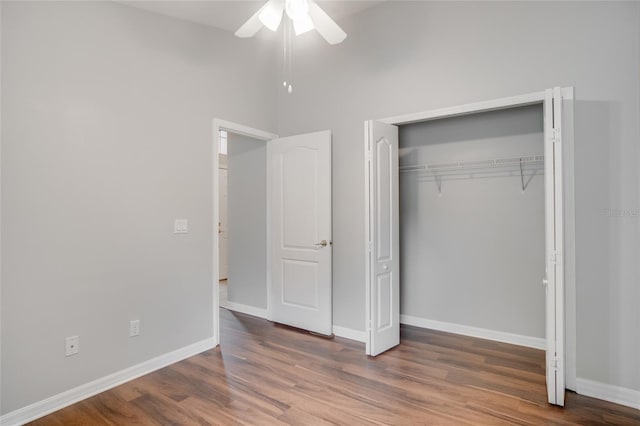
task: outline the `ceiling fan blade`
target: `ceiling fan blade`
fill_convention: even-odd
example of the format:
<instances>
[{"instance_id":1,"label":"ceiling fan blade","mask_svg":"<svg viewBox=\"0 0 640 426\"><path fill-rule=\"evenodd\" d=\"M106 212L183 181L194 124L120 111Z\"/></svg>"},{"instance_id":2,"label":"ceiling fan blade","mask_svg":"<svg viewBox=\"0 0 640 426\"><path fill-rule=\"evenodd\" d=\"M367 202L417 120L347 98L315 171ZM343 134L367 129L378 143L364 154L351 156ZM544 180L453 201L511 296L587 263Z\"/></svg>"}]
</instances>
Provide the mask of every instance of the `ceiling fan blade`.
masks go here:
<instances>
[{"instance_id":1,"label":"ceiling fan blade","mask_svg":"<svg viewBox=\"0 0 640 426\"><path fill-rule=\"evenodd\" d=\"M309 15L316 29L320 34L329 44L333 45L341 43L346 38L347 34L314 2L310 0L309 11Z\"/></svg>"},{"instance_id":2,"label":"ceiling fan blade","mask_svg":"<svg viewBox=\"0 0 640 426\"><path fill-rule=\"evenodd\" d=\"M282 20L285 4L284 0L269 0L260 12L259 14L259 18L263 25L272 31L276 31L280 24Z\"/></svg>"},{"instance_id":3,"label":"ceiling fan blade","mask_svg":"<svg viewBox=\"0 0 640 426\"><path fill-rule=\"evenodd\" d=\"M259 18L260 13L266 8L269 3L268 2L264 5L253 15L235 32L235 36L243 38L249 38L255 35L263 26L263 25Z\"/></svg>"}]
</instances>

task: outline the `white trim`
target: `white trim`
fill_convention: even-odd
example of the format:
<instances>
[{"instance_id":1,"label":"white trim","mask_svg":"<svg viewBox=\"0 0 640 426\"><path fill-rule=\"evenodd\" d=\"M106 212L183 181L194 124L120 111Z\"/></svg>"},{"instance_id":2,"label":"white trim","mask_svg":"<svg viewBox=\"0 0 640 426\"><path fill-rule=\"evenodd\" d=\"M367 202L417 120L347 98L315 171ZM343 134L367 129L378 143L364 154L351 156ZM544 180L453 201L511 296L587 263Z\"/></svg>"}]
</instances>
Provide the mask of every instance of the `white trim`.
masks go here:
<instances>
[{"instance_id":1,"label":"white trim","mask_svg":"<svg viewBox=\"0 0 640 426\"><path fill-rule=\"evenodd\" d=\"M441 331L505 343L528 347L536 349L544 350L546 346L546 342L544 338L533 337L505 332L487 329L464 325L427 319L408 315L401 315L400 320L401 324Z\"/></svg>"},{"instance_id":2,"label":"white trim","mask_svg":"<svg viewBox=\"0 0 640 426\"><path fill-rule=\"evenodd\" d=\"M400 125L431 120L492 111L542 103L544 99L545 91L532 93L473 103L414 113L385 118L376 120L387 124Z\"/></svg>"},{"instance_id":3,"label":"white trim","mask_svg":"<svg viewBox=\"0 0 640 426\"><path fill-rule=\"evenodd\" d=\"M248 305L227 301L224 307L226 309L244 314L250 315L256 317L269 320L270 317L268 309L256 307Z\"/></svg>"},{"instance_id":4,"label":"white trim","mask_svg":"<svg viewBox=\"0 0 640 426\"><path fill-rule=\"evenodd\" d=\"M272 176L271 153L272 145L271 140L279 138L277 135L273 135L272 139L267 141L266 150L266 191L265 220L266 232L265 236L266 240L266 266L265 270L266 274L266 315L265 319L270 320L272 319L272 304L271 300L272 282L272 240L271 219L272 215L271 211Z\"/></svg>"},{"instance_id":5,"label":"white trim","mask_svg":"<svg viewBox=\"0 0 640 426\"><path fill-rule=\"evenodd\" d=\"M574 150L574 87L567 87L562 89L563 107L563 132L562 136L563 142L563 163L564 171L563 175L564 183L564 229L565 237L564 241L565 285L565 387L576 392L577 384L576 325L576 266L575 255L576 251L575 240L575 179Z\"/></svg>"},{"instance_id":6,"label":"white trim","mask_svg":"<svg viewBox=\"0 0 640 426\"><path fill-rule=\"evenodd\" d=\"M219 159L218 155L219 145L220 130L225 130L229 132L251 137L268 142L273 139L278 138L278 135L214 117L212 128L213 133L212 140L212 223L215 227L219 220L218 177ZM219 240L217 232L213 232L213 272L213 319L214 341L216 346L220 344L219 309L220 309L219 290L219 257L218 252ZM269 165L267 162L267 176L265 181L267 198L267 219L269 219L269 198L270 190ZM271 256L270 237L269 227L267 224L266 261L269 266ZM267 265L267 295L270 294L271 282L270 267ZM267 299L267 312L270 313L270 300L268 295ZM267 155L269 148L269 143L267 146ZM267 315L268 320L271 315Z\"/></svg>"},{"instance_id":7,"label":"white trim","mask_svg":"<svg viewBox=\"0 0 640 426\"><path fill-rule=\"evenodd\" d=\"M372 341L371 336L371 291L370 287L371 275L371 254L370 250L371 242L371 205L371 175L372 171L371 158L370 133L371 121L364 121L364 158L365 204L365 211L365 273L365 355L371 355L372 351L371 345Z\"/></svg>"},{"instance_id":8,"label":"white trim","mask_svg":"<svg viewBox=\"0 0 640 426\"><path fill-rule=\"evenodd\" d=\"M213 338L209 338L148 360L141 363L76 387L32 404L1 416L0 421L0 426L20 425L34 420L107 390L147 374L216 347Z\"/></svg>"},{"instance_id":9,"label":"white trim","mask_svg":"<svg viewBox=\"0 0 640 426\"><path fill-rule=\"evenodd\" d=\"M633 408L640 410L640 391L612 385L581 378L577 378L577 393L581 395L587 396L618 404Z\"/></svg>"},{"instance_id":10,"label":"white trim","mask_svg":"<svg viewBox=\"0 0 640 426\"><path fill-rule=\"evenodd\" d=\"M333 326L333 334L338 337L344 338L364 343L366 340L366 332L334 325Z\"/></svg>"},{"instance_id":11,"label":"white trim","mask_svg":"<svg viewBox=\"0 0 640 426\"><path fill-rule=\"evenodd\" d=\"M565 87L561 88L562 92L562 95L563 99L574 100L574 96L575 88L572 86L567 86L569 87Z\"/></svg>"},{"instance_id":12,"label":"white trim","mask_svg":"<svg viewBox=\"0 0 640 426\"><path fill-rule=\"evenodd\" d=\"M214 118L214 128L217 126L218 131L223 130L234 133L265 141L278 138L278 135L265 131L257 129L251 127L217 118Z\"/></svg>"}]
</instances>

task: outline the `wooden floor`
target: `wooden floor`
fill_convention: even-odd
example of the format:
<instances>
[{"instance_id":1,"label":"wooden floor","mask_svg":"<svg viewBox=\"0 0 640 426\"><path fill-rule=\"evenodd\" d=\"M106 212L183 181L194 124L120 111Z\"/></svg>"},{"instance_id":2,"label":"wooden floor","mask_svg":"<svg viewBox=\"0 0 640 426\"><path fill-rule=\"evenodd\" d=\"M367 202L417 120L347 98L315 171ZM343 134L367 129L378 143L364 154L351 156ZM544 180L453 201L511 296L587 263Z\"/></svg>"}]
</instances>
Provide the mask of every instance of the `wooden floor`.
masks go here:
<instances>
[{"instance_id":1,"label":"wooden floor","mask_svg":"<svg viewBox=\"0 0 640 426\"><path fill-rule=\"evenodd\" d=\"M222 342L221 346L88 399L36 421L34 425L116 425L299 424L303 425L334 424L352 425L369 424L416 425L507 424L640 424L640 411L569 393L565 409L547 405L543 365L544 355L542 351L411 327L402 327L402 345L374 359L365 356L363 344L340 338L328 340L252 317L221 310Z\"/></svg>"}]
</instances>

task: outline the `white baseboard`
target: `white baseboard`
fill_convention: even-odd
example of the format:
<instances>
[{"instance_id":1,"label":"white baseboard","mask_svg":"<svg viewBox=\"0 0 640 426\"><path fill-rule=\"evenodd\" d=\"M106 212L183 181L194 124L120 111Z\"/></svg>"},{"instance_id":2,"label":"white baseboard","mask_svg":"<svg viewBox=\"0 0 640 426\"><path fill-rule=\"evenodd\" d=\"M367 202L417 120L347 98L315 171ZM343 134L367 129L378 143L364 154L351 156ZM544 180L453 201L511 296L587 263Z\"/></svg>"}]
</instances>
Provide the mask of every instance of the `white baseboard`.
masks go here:
<instances>
[{"instance_id":1,"label":"white baseboard","mask_svg":"<svg viewBox=\"0 0 640 426\"><path fill-rule=\"evenodd\" d=\"M21 425L56 411L119 385L167 366L215 347L212 337L159 356L125 369L63 392L19 409L1 416L0 421L0 426L8 426Z\"/></svg>"},{"instance_id":2,"label":"white baseboard","mask_svg":"<svg viewBox=\"0 0 640 426\"><path fill-rule=\"evenodd\" d=\"M547 346L544 338L533 337L475 327L457 324L426 319L418 317L406 315L400 315L400 322L403 324L468 336L533 348L544 350Z\"/></svg>"},{"instance_id":3,"label":"white baseboard","mask_svg":"<svg viewBox=\"0 0 640 426\"><path fill-rule=\"evenodd\" d=\"M227 301L222 307L227 309L233 311L253 316L265 319L270 320L269 315L267 309L252 306L233 302Z\"/></svg>"},{"instance_id":4,"label":"white baseboard","mask_svg":"<svg viewBox=\"0 0 640 426\"><path fill-rule=\"evenodd\" d=\"M611 385L582 378L577 378L577 392L578 394L595 398L622 405L640 410L640 391Z\"/></svg>"},{"instance_id":5,"label":"white baseboard","mask_svg":"<svg viewBox=\"0 0 640 426\"><path fill-rule=\"evenodd\" d=\"M360 342L365 342L366 338L365 331L361 331L343 327L333 325L333 333L335 336L344 338Z\"/></svg>"}]
</instances>

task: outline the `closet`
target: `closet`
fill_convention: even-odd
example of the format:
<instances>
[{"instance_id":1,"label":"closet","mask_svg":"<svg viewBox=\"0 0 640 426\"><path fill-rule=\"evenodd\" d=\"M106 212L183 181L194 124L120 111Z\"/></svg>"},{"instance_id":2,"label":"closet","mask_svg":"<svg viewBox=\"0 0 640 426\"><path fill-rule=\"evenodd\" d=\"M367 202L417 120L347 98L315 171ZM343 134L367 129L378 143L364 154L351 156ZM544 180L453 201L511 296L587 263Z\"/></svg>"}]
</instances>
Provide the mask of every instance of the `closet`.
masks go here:
<instances>
[{"instance_id":1,"label":"closet","mask_svg":"<svg viewBox=\"0 0 640 426\"><path fill-rule=\"evenodd\" d=\"M399 126L400 322L445 331L461 331L483 337L483 333L509 342L544 349L544 289L541 284L544 276L544 190L543 113L541 104L410 124Z\"/></svg>"},{"instance_id":2,"label":"closet","mask_svg":"<svg viewBox=\"0 0 640 426\"><path fill-rule=\"evenodd\" d=\"M575 388L575 285L573 171L573 88L556 88L539 92L365 122L365 146L366 354L375 356L400 343L400 322L409 324L545 349L548 401L563 406L565 386Z\"/></svg>"}]
</instances>

